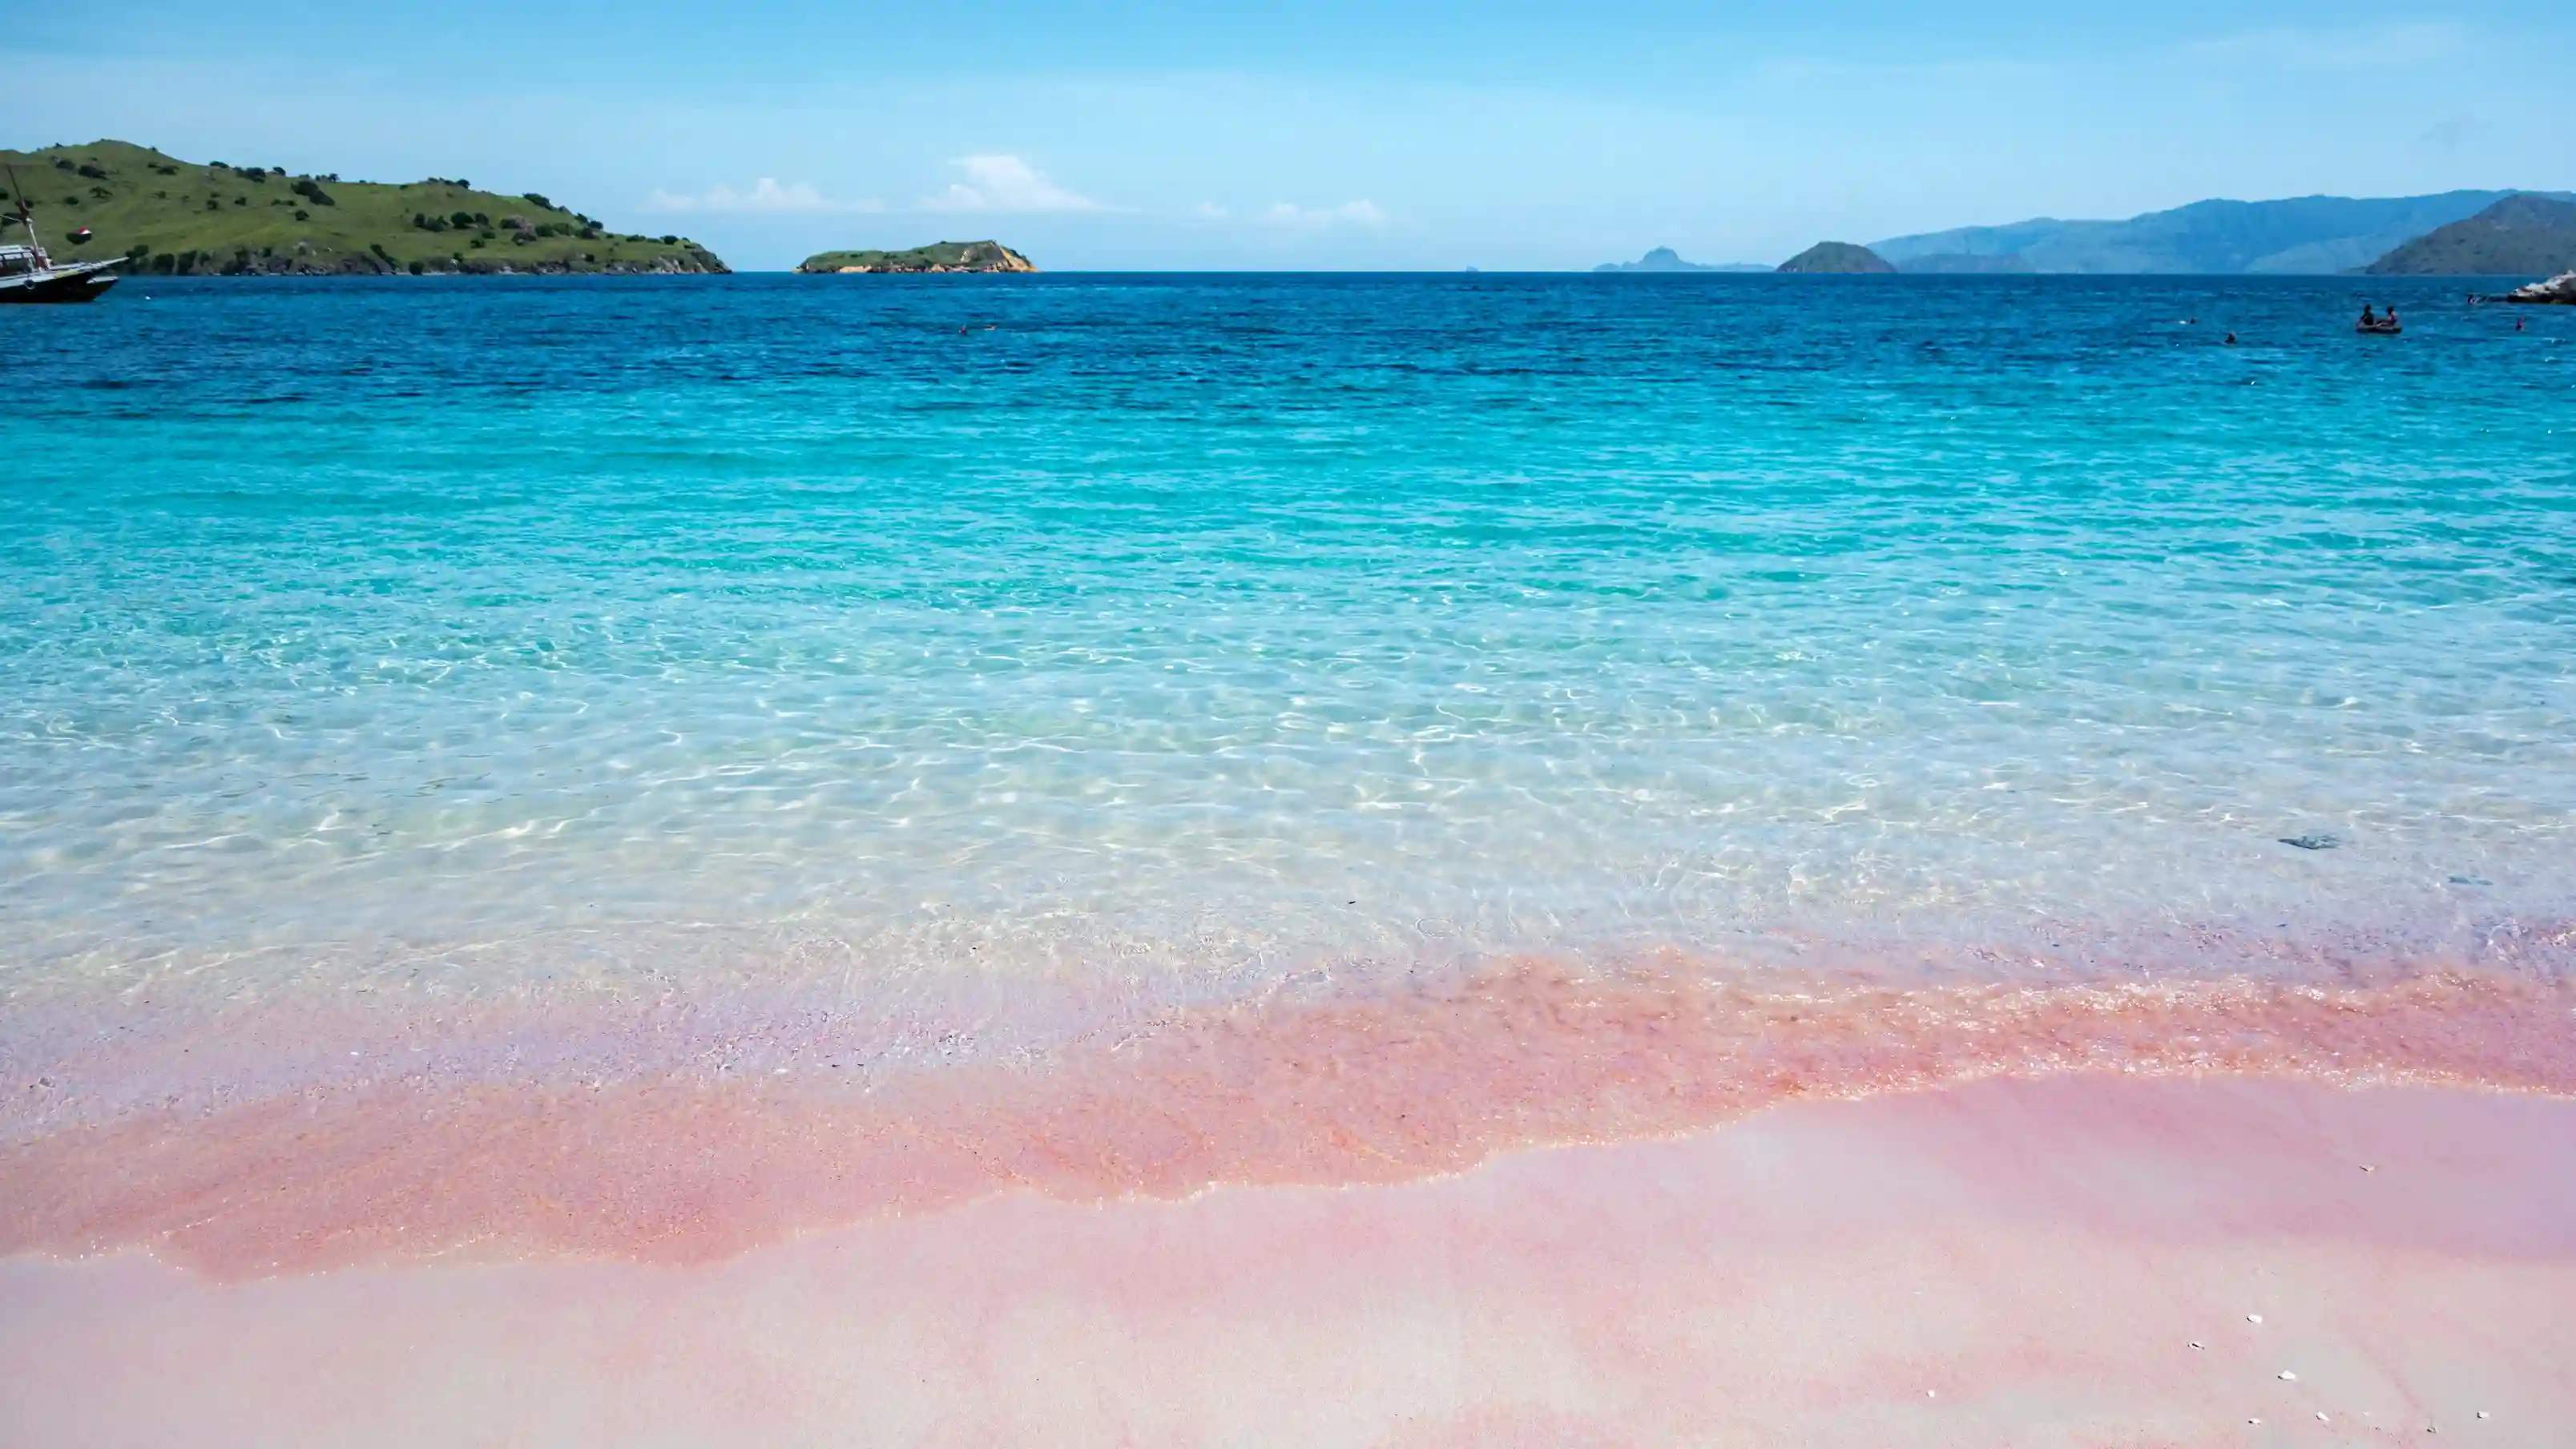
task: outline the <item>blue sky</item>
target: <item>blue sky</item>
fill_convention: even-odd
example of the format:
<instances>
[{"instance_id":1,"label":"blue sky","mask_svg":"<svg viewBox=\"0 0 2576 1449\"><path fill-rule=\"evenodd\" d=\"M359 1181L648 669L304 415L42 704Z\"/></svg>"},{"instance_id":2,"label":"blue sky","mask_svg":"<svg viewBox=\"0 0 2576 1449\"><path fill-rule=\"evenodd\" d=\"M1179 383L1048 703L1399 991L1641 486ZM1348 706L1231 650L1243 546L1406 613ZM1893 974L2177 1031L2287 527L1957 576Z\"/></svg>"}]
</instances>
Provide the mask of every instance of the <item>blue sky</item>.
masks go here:
<instances>
[{"instance_id":1,"label":"blue sky","mask_svg":"<svg viewBox=\"0 0 2576 1449\"><path fill-rule=\"evenodd\" d=\"M736 0L731 3L272 0L254 10L150 0L72 3L10 20L0 141L21 146L115 135L188 156L384 180L459 174L497 190L539 190L626 228L693 234L742 267L782 267L822 247L1000 236L1052 268L1572 268L1671 244L1698 261L1775 261L1822 237L1855 240L2039 215L2122 216L2211 196L2388 195L2468 187L2576 188L2576 9L2224 5L2184 0L2099 19L2057 5L1820 3L1784 10L1642 0L1345 0L1254 10L1213 3L902 5Z\"/></svg>"}]
</instances>

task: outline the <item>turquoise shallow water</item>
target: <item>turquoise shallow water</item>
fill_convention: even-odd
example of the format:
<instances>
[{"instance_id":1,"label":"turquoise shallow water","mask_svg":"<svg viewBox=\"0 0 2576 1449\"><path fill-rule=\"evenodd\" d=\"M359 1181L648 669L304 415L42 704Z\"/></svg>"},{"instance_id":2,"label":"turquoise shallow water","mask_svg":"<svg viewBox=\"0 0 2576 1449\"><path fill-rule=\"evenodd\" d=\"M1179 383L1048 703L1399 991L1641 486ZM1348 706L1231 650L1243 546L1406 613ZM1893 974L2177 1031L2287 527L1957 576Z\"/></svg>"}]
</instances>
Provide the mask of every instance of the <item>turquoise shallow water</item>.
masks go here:
<instances>
[{"instance_id":1,"label":"turquoise shallow water","mask_svg":"<svg viewBox=\"0 0 2576 1449\"><path fill-rule=\"evenodd\" d=\"M2353 281L1045 277L440 283L129 282L101 306L0 316L16 387L0 501L0 980L15 998L187 979L210 989L436 969L477 988L697 972L898 982L963 972L1221 991L1337 963L1673 948L1758 955L1819 940L2118 953L2210 934L2426 942L2563 919L2576 890L2576 316L2464 307L2455 283L2368 284L2409 317L2403 339L2353 337Z\"/></svg>"}]
</instances>

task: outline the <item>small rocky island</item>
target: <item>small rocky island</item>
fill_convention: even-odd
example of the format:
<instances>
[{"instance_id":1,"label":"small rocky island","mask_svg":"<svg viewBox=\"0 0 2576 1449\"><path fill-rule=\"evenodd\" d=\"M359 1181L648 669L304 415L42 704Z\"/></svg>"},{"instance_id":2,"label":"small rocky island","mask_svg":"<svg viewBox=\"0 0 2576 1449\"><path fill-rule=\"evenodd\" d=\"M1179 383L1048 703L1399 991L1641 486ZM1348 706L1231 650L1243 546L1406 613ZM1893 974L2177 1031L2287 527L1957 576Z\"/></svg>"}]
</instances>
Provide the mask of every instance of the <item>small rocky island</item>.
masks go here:
<instances>
[{"instance_id":1,"label":"small rocky island","mask_svg":"<svg viewBox=\"0 0 2576 1449\"><path fill-rule=\"evenodd\" d=\"M2516 303L2576 305L2576 270L2571 270L2543 281L2526 285L2506 295L2503 300Z\"/></svg>"},{"instance_id":2,"label":"small rocky island","mask_svg":"<svg viewBox=\"0 0 2576 1449\"><path fill-rule=\"evenodd\" d=\"M1593 268L1594 272L1604 274L1654 274L1768 272L1771 268L1756 264L1704 264L1683 260L1672 247L1655 247L1634 262L1600 264Z\"/></svg>"},{"instance_id":3,"label":"small rocky island","mask_svg":"<svg viewBox=\"0 0 2576 1449\"><path fill-rule=\"evenodd\" d=\"M720 273L729 270L711 251L683 237L616 233L597 220L535 193L505 194L476 189L463 179L434 178L399 184L343 181L337 174L301 174L270 166L189 162L130 142L104 141L0 153L14 170L57 261L80 262L124 258L127 273L154 275L474 275L608 273ZM13 212L21 197L5 196L0 207Z\"/></svg>"},{"instance_id":4,"label":"small rocky island","mask_svg":"<svg viewBox=\"0 0 2576 1449\"><path fill-rule=\"evenodd\" d=\"M902 250L854 250L825 252L809 257L796 267L798 274L886 274L1035 273L1038 269L1023 255L993 240L939 243Z\"/></svg>"},{"instance_id":5,"label":"small rocky island","mask_svg":"<svg viewBox=\"0 0 2576 1449\"><path fill-rule=\"evenodd\" d=\"M1777 272L1795 274L1894 274L1898 269L1866 247L1854 244L1828 241L1819 243L1778 266Z\"/></svg>"}]
</instances>

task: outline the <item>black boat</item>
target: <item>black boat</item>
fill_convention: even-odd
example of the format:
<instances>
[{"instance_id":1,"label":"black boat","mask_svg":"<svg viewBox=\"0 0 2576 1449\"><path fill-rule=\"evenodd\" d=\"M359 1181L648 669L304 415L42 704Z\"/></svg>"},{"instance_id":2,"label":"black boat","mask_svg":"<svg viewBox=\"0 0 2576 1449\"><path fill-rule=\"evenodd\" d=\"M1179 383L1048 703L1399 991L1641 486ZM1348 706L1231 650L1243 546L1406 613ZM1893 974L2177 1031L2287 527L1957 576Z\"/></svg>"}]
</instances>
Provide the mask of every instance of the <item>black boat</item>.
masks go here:
<instances>
[{"instance_id":1,"label":"black boat","mask_svg":"<svg viewBox=\"0 0 2576 1449\"><path fill-rule=\"evenodd\" d=\"M17 201L16 220L27 233L27 245L0 245L0 303L73 303L90 301L106 292L117 280L111 270L124 259L56 265L41 245L32 223L32 212L12 169L9 173L11 191Z\"/></svg>"}]
</instances>

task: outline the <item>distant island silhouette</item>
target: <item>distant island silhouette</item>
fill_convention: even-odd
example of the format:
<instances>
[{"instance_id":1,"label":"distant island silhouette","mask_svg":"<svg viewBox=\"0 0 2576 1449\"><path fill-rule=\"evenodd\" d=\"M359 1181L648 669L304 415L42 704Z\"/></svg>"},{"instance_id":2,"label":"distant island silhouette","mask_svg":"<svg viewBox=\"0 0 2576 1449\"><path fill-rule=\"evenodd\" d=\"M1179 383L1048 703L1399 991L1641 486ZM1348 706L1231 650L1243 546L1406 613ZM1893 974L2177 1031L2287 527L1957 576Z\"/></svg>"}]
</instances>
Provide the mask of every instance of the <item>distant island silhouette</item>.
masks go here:
<instances>
[{"instance_id":1,"label":"distant island silhouette","mask_svg":"<svg viewBox=\"0 0 2576 1449\"><path fill-rule=\"evenodd\" d=\"M1747 263L1703 264L1683 260L1672 247L1660 246L1647 251L1638 261L1606 263L1594 267L1592 271L1603 274L1738 273L1766 273L1774 269L1766 265Z\"/></svg>"}]
</instances>

